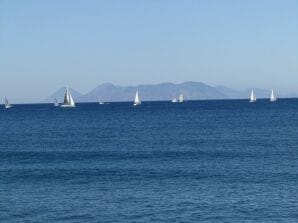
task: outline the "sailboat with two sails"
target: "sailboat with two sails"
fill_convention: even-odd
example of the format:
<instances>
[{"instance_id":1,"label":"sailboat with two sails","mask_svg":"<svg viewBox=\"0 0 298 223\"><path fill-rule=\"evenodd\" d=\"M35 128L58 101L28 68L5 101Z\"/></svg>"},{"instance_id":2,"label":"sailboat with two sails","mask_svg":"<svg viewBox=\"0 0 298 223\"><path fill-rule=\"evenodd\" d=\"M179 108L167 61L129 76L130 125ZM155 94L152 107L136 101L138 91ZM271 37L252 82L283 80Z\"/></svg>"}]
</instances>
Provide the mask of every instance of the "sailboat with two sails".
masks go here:
<instances>
[{"instance_id":1,"label":"sailboat with two sails","mask_svg":"<svg viewBox=\"0 0 298 223\"><path fill-rule=\"evenodd\" d=\"M62 104L61 103L61 107L66 108L71 108L76 107L75 103L73 99L70 91L69 88L66 88L66 91L64 96L64 100Z\"/></svg>"},{"instance_id":2,"label":"sailboat with two sails","mask_svg":"<svg viewBox=\"0 0 298 223\"><path fill-rule=\"evenodd\" d=\"M12 107L12 106L9 102L7 98L5 98L5 109L8 109Z\"/></svg>"}]
</instances>

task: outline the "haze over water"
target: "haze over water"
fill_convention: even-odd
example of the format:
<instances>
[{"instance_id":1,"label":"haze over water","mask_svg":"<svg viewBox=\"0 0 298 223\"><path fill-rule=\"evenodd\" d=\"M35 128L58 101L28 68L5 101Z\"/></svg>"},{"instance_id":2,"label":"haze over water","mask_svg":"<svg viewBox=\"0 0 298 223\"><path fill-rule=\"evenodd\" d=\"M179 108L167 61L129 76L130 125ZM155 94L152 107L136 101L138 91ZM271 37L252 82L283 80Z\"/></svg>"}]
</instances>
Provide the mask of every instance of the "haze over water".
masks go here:
<instances>
[{"instance_id":1,"label":"haze over water","mask_svg":"<svg viewBox=\"0 0 298 223\"><path fill-rule=\"evenodd\" d=\"M255 103L250 103L246 100L206 101L190 101L180 104L175 104L168 102L144 102L140 107L134 108L131 103L111 103L107 105L89 104L79 104L73 109L56 108L51 105L17 105L9 110L0 109L0 221L7 222L190 222L295 222L298 217L296 211L298 207L297 187L298 161L297 139L298 125L298 99L289 100L283 99L271 104L266 100L259 100Z\"/></svg>"}]
</instances>

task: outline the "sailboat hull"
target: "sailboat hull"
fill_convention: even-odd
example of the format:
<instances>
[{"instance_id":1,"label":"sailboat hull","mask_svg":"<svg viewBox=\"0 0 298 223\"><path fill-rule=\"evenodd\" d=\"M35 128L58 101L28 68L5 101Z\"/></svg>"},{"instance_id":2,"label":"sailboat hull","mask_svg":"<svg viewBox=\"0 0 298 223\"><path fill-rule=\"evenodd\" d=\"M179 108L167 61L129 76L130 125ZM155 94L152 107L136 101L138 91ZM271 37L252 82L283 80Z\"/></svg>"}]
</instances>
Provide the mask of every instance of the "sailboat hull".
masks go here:
<instances>
[{"instance_id":1,"label":"sailboat hull","mask_svg":"<svg viewBox=\"0 0 298 223\"><path fill-rule=\"evenodd\" d=\"M66 108L72 108L77 106L74 105L61 105L61 107Z\"/></svg>"}]
</instances>

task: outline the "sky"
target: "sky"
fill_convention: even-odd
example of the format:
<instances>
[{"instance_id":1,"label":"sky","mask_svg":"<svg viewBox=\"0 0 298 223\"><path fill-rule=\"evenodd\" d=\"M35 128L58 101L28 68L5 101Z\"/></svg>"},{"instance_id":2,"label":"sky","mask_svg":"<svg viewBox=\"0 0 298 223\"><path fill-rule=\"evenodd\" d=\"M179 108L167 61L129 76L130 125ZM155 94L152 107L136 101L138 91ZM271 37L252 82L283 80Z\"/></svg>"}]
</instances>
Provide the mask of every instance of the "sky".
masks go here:
<instances>
[{"instance_id":1,"label":"sky","mask_svg":"<svg viewBox=\"0 0 298 223\"><path fill-rule=\"evenodd\" d=\"M163 82L179 83L186 81L199 81L213 86L222 85L240 90L250 88L273 88L281 92L298 92L298 0L253 0L247 1L225 0L113 0L0 0L0 99L5 96L16 102L38 102L63 86L69 86L85 94L101 83L109 82L119 85L153 84Z\"/></svg>"}]
</instances>

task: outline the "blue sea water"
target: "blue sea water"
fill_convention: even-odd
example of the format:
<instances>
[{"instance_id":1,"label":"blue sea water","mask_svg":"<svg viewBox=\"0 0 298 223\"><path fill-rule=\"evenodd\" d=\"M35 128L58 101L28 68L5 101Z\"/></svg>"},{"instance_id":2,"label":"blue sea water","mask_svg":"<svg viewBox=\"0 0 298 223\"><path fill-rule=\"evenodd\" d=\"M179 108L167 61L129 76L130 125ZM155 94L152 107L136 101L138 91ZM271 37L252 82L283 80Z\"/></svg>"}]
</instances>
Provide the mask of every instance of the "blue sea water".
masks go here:
<instances>
[{"instance_id":1,"label":"blue sea water","mask_svg":"<svg viewBox=\"0 0 298 223\"><path fill-rule=\"evenodd\" d=\"M11 110L0 109L0 222L196 222L298 222L298 99L284 99L272 104L263 99L251 104L244 100L200 101L189 101L185 103L155 102L144 102L140 107L134 108L131 103L113 103L102 105L89 103L79 104L73 109L64 109L45 104L35 105L16 105Z\"/></svg>"}]
</instances>

